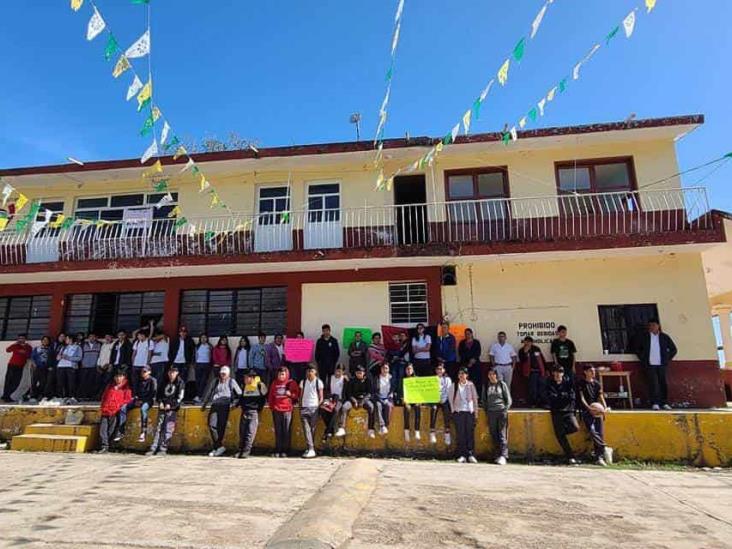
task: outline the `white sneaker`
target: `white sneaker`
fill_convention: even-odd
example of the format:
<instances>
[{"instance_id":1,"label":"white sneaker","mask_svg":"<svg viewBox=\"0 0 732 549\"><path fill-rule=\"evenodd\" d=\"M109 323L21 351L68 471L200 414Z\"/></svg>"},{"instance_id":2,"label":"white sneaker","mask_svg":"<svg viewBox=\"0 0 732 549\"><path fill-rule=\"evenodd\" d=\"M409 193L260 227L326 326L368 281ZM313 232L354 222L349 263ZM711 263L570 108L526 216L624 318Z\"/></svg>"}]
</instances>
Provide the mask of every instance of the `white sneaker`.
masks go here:
<instances>
[{"instance_id":1,"label":"white sneaker","mask_svg":"<svg viewBox=\"0 0 732 549\"><path fill-rule=\"evenodd\" d=\"M415 431L414 437L416 441L420 441L421 439L421 433L419 431Z\"/></svg>"},{"instance_id":2,"label":"white sneaker","mask_svg":"<svg viewBox=\"0 0 732 549\"><path fill-rule=\"evenodd\" d=\"M386 426L382 426L384 427L381 427L380 432L381 435L387 435L388 433L388 428Z\"/></svg>"},{"instance_id":3,"label":"white sneaker","mask_svg":"<svg viewBox=\"0 0 732 549\"><path fill-rule=\"evenodd\" d=\"M472 464L477 464L478 462L476 458L472 455L468 457L468 462Z\"/></svg>"},{"instance_id":4,"label":"white sneaker","mask_svg":"<svg viewBox=\"0 0 732 549\"><path fill-rule=\"evenodd\" d=\"M316 453L314 449L310 449L303 454L303 458L309 459L312 458L316 457Z\"/></svg>"},{"instance_id":5,"label":"white sneaker","mask_svg":"<svg viewBox=\"0 0 732 549\"><path fill-rule=\"evenodd\" d=\"M457 460L458 463L466 463L466 458L464 456L460 456Z\"/></svg>"},{"instance_id":6,"label":"white sneaker","mask_svg":"<svg viewBox=\"0 0 732 549\"><path fill-rule=\"evenodd\" d=\"M507 461L505 457L501 456L494 462L499 465L506 465Z\"/></svg>"},{"instance_id":7,"label":"white sneaker","mask_svg":"<svg viewBox=\"0 0 732 549\"><path fill-rule=\"evenodd\" d=\"M143 443L141 442L145 442L145 433L143 432L141 432L138 438L138 442Z\"/></svg>"},{"instance_id":8,"label":"white sneaker","mask_svg":"<svg viewBox=\"0 0 732 549\"><path fill-rule=\"evenodd\" d=\"M669 411L673 409L672 408L670 405L666 404L661 407L665 410Z\"/></svg>"},{"instance_id":9,"label":"white sneaker","mask_svg":"<svg viewBox=\"0 0 732 549\"><path fill-rule=\"evenodd\" d=\"M375 437L375 431L373 429L369 429L368 432L368 437L374 439Z\"/></svg>"},{"instance_id":10,"label":"white sneaker","mask_svg":"<svg viewBox=\"0 0 732 549\"><path fill-rule=\"evenodd\" d=\"M346 432L344 428L340 427L335 434L336 437L344 437L346 436Z\"/></svg>"},{"instance_id":11,"label":"white sneaker","mask_svg":"<svg viewBox=\"0 0 732 549\"><path fill-rule=\"evenodd\" d=\"M444 441L446 446L450 446L451 444L451 437L450 433L445 433L444 437Z\"/></svg>"},{"instance_id":12,"label":"white sneaker","mask_svg":"<svg viewBox=\"0 0 732 549\"><path fill-rule=\"evenodd\" d=\"M606 446L604 450L604 459L607 464L612 464L613 462L613 453L614 451L612 447Z\"/></svg>"},{"instance_id":13,"label":"white sneaker","mask_svg":"<svg viewBox=\"0 0 732 549\"><path fill-rule=\"evenodd\" d=\"M410 441L410 431L407 429L405 429L404 432L404 439L405 443L409 443Z\"/></svg>"},{"instance_id":14,"label":"white sneaker","mask_svg":"<svg viewBox=\"0 0 732 549\"><path fill-rule=\"evenodd\" d=\"M215 450L214 455L215 457L219 457L225 454L226 450L226 448L222 446Z\"/></svg>"},{"instance_id":15,"label":"white sneaker","mask_svg":"<svg viewBox=\"0 0 732 549\"><path fill-rule=\"evenodd\" d=\"M429 436L429 440L430 444L436 444L437 442L436 434L432 432L431 432Z\"/></svg>"},{"instance_id":16,"label":"white sneaker","mask_svg":"<svg viewBox=\"0 0 732 549\"><path fill-rule=\"evenodd\" d=\"M199 404L203 401L200 400L202 399L197 396L193 399L193 401L195 404Z\"/></svg>"},{"instance_id":17,"label":"white sneaker","mask_svg":"<svg viewBox=\"0 0 732 549\"><path fill-rule=\"evenodd\" d=\"M578 465L578 461L574 458L569 458L567 461L568 465Z\"/></svg>"},{"instance_id":18,"label":"white sneaker","mask_svg":"<svg viewBox=\"0 0 732 549\"><path fill-rule=\"evenodd\" d=\"M652 406L652 410L655 411L661 410L660 409L659 405L655 404Z\"/></svg>"},{"instance_id":19,"label":"white sneaker","mask_svg":"<svg viewBox=\"0 0 732 549\"><path fill-rule=\"evenodd\" d=\"M597 460L596 464L603 467L607 467L608 465L606 461L605 461L603 457L599 457Z\"/></svg>"},{"instance_id":20,"label":"white sneaker","mask_svg":"<svg viewBox=\"0 0 732 549\"><path fill-rule=\"evenodd\" d=\"M215 450L211 450L208 454L208 457L215 457L216 453L217 450L213 449Z\"/></svg>"}]
</instances>

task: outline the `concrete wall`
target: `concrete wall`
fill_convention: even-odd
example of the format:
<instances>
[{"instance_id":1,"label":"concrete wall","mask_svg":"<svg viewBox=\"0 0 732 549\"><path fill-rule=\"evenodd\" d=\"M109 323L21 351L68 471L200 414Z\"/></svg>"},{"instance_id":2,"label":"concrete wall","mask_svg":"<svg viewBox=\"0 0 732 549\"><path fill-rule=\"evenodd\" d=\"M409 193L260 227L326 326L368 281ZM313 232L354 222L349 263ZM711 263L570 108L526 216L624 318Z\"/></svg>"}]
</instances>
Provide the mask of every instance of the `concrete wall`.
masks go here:
<instances>
[{"instance_id":1,"label":"concrete wall","mask_svg":"<svg viewBox=\"0 0 732 549\"><path fill-rule=\"evenodd\" d=\"M663 413L615 411L609 414L606 426L606 441L615 451L616 460L622 459L661 462L682 462L696 465L717 466L732 466L732 412L677 412ZM442 441L443 426L440 419L438 423L438 444L433 447L428 443L429 413L423 408L421 428L423 439L405 444L403 438L402 410L398 408L394 412L388 436L368 439L365 429L366 416L363 410L352 412L347 428L348 437L333 442L332 451L362 454L422 455L443 458L453 457ZM509 446L511 456L532 459L561 456L561 451L553 433L549 413L544 411L518 411L509 413ZM23 431L24 427L32 423L62 423L69 407L48 408L42 407L0 406L0 439L7 440ZM173 451L198 452L209 450L211 443L206 424L206 415L197 407L185 407L181 413L172 444ZM259 451L271 451L274 445L274 434L269 409L264 410L254 448ZM494 448L487 430L486 419L482 411L476 434L476 453L481 460L493 457ZM137 443L139 415L137 410L130 415L128 432L122 444L125 449L139 451L147 449L152 438L145 444ZM237 449L239 412L237 408L230 416L225 443L230 450ZM584 426L580 432L569 437L576 452L587 456L591 448ZM304 450L304 441L297 411L293 417L293 450ZM86 424L98 422L98 409L83 406ZM321 441L324 425L319 420L317 434L318 448L322 449Z\"/></svg>"}]
</instances>

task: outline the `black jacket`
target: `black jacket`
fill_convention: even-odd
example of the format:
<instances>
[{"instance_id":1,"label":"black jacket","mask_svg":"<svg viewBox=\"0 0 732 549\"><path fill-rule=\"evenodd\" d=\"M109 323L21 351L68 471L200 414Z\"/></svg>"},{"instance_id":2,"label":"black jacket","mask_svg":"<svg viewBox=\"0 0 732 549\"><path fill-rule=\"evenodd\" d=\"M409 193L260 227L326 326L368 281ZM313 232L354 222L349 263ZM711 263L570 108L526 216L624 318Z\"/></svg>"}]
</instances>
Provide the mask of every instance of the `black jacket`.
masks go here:
<instances>
[{"instance_id":1,"label":"black jacket","mask_svg":"<svg viewBox=\"0 0 732 549\"><path fill-rule=\"evenodd\" d=\"M257 411L261 412L266 402L267 388L265 384L260 381L258 376L255 381L254 387L249 387L245 385L241 385L242 394L239 398L238 403L243 411L257 410Z\"/></svg>"},{"instance_id":2,"label":"black jacket","mask_svg":"<svg viewBox=\"0 0 732 549\"><path fill-rule=\"evenodd\" d=\"M185 387L185 384L181 378L177 377L172 383L168 378L165 383L160 385L158 389L158 400L161 405L170 405L171 410L178 410L183 400Z\"/></svg>"},{"instance_id":3,"label":"black jacket","mask_svg":"<svg viewBox=\"0 0 732 549\"><path fill-rule=\"evenodd\" d=\"M552 412L573 412L575 409L576 394L575 389L571 380L564 378L559 385L552 378L547 382L546 389L547 399Z\"/></svg>"},{"instance_id":4,"label":"black jacket","mask_svg":"<svg viewBox=\"0 0 732 549\"><path fill-rule=\"evenodd\" d=\"M373 393L373 387L372 382L369 376L365 375L361 381L354 375L346 384L344 388L344 401L347 401L353 398L357 400L366 399L370 399Z\"/></svg>"},{"instance_id":5,"label":"black jacket","mask_svg":"<svg viewBox=\"0 0 732 549\"><path fill-rule=\"evenodd\" d=\"M129 369L132 365L133 346L131 341L126 340L122 343L116 341L113 345L110 357L110 361L112 365L127 366ZM117 359L118 353L120 355L119 362Z\"/></svg>"},{"instance_id":6,"label":"black jacket","mask_svg":"<svg viewBox=\"0 0 732 549\"><path fill-rule=\"evenodd\" d=\"M157 381L154 377L150 376L147 380L141 379L140 380L137 387L137 392L134 396L139 399L144 403L153 404L157 394L158 387Z\"/></svg>"},{"instance_id":7,"label":"black jacket","mask_svg":"<svg viewBox=\"0 0 732 549\"><path fill-rule=\"evenodd\" d=\"M193 363L195 354L195 343L191 337L186 337L184 345L185 345L184 351L185 363L189 364ZM171 365L173 364L178 353L180 345L180 336L173 338L170 342L168 358Z\"/></svg>"},{"instance_id":8,"label":"black jacket","mask_svg":"<svg viewBox=\"0 0 732 549\"><path fill-rule=\"evenodd\" d=\"M338 340L331 336L327 341L322 337L317 340L315 351L315 359L318 365L318 368L322 375L333 373L340 357L340 349Z\"/></svg>"},{"instance_id":9,"label":"black jacket","mask_svg":"<svg viewBox=\"0 0 732 549\"><path fill-rule=\"evenodd\" d=\"M659 332L659 340L661 363L662 366L667 366L670 361L677 355L677 348L669 335L663 332ZM644 367L648 367L650 362L650 356L651 336L650 331L640 339L636 353L641 363Z\"/></svg>"}]
</instances>

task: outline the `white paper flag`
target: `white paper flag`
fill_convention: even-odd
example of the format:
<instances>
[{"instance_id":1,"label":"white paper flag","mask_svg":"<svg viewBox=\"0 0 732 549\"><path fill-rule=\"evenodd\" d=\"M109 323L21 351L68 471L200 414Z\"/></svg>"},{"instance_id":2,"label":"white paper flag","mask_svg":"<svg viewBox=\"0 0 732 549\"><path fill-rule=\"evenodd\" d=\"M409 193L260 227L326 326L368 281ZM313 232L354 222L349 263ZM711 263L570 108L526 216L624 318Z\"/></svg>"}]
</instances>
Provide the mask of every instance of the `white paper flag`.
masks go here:
<instances>
[{"instance_id":1,"label":"white paper flag","mask_svg":"<svg viewBox=\"0 0 732 549\"><path fill-rule=\"evenodd\" d=\"M88 23L87 34L87 40L91 41L95 38L105 29L106 25L103 19L95 6L94 12Z\"/></svg>"},{"instance_id":2,"label":"white paper flag","mask_svg":"<svg viewBox=\"0 0 732 549\"><path fill-rule=\"evenodd\" d=\"M582 63L580 62L574 67L573 72L573 80L578 80L579 78L579 74Z\"/></svg>"},{"instance_id":3,"label":"white paper flag","mask_svg":"<svg viewBox=\"0 0 732 549\"><path fill-rule=\"evenodd\" d=\"M517 130L516 126L512 127L510 131L511 137L513 141L517 141L518 137Z\"/></svg>"},{"instance_id":4,"label":"white paper flag","mask_svg":"<svg viewBox=\"0 0 732 549\"><path fill-rule=\"evenodd\" d=\"M181 169L180 173L182 173L193 167L194 163L193 159L189 158L188 162L186 164L183 169Z\"/></svg>"},{"instance_id":5,"label":"white paper flag","mask_svg":"<svg viewBox=\"0 0 732 549\"><path fill-rule=\"evenodd\" d=\"M399 21L401 18L403 12L404 4L404 0L400 0L396 14L395 19L395 23Z\"/></svg>"},{"instance_id":6,"label":"white paper flag","mask_svg":"<svg viewBox=\"0 0 732 549\"><path fill-rule=\"evenodd\" d=\"M468 135L469 133L471 123L472 109L468 109L463 116L462 119L464 130L465 135Z\"/></svg>"},{"instance_id":7,"label":"white paper flag","mask_svg":"<svg viewBox=\"0 0 732 549\"><path fill-rule=\"evenodd\" d=\"M395 29L393 38L392 43L391 52L392 58L395 54L396 48L397 48L399 39L401 23L398 23Z\"/></svg>"},{"instance_id":8,"label":"white paper flag","mask_svg":"<svg viewBox=\"0 0 732 549\"><path fill-rule=\"evenodd\" d=\"M454 143L459 132L460 127L460 123L459 123L455 125L451 131L451 142Z\"/></svg>"},{"instance_id":9,"label":"white paper flag","mask_svg":"<svg viewBox=\"0 0 732 549\"><path fill-rule=\"evenodd\" d=\"M158 155L158 145L155 139L151 145L150 145L141 158L140 162L143 164L148 160L154 156Z\"/></svg>"},{"instance_id":10,"label":"white paper flag","mask_svg":"<svg viewBox=\"0 0 732 549\"><path fill-rule=\"evenodd\" d=\"M143 87L143 83L136 74L132 83L129 87L127 92L126 99L128 101L132 99Z\"/></svg>"},{"instance_id":11,"label":"white paper flag","mask_svg":"<svg viewBox=\"0 0 732 549\"><path fill-rule=\"evenodd\" d=\"M126 58L137 58L142 57L146 55L150 52L150 34L149 29L133 44L129 47L125 53Z\"/></svg>"},{"instance_id":12,"label":"white paper flag","mask_svg":"<svg viewBox=\"0 0 732 549\"><path fill-rule=\"evenodd\" d=\"M519 127L522 129L524 129L527 124L527 117L523 117L519 122Z\"/></svg>"},{"instance_id":13,"label":"white paper flag","mask_svg":"<svg viewBox=\"0 0 732 549\"><path fill-rule=\"evenodd\" d=\"M492 79L480 94L480 101L483 102L487 96L495 81L495 79Z\"/></svg>"},{"instance_id":14,"label":"white paper flag","mask_svg":"<svg viewBox=\"0 0 732 549\"><path fill-rule=\"evenodd\" d=\"M551 102L552 101L553 101L558 88L556 86L550 90L547 95L547 101Z\"/></svg>"},{"instance_id":15,"label":"white paper flag","mask_svg":"<svg viewBox=\"0 0 732 549\"><path fill-rule=\"evenodd\" d=\"M537 33L547 9L547 5L545 4L540 11L534 20L532 24L532 29L531 33L530 38L533 39Z\"/></svg>"},{"instance_id":16,"label":"white paper flag","mask_svg":"<svg viewBox=\"0 0 732 549\"><path fill-rule=\"evenodd\" d=\"M166 120L164 124L161 135L161 137L160 141L161 145L165 145L166 142L169 135L170 129L170 127Z\"/></svg>"},{"instance_id":17,"label":"white paper flag","mask_svg":"<svg viewBox=\"0 0 732 549\"><path fill-rule=\"evenodd\" d=\"M160 209L165 206L169 205L173 203L173 199L172 195L169 193L165 195L164 195L156 205L155 208L159 210Z\"/></svg>"},{"instance_id":18,"label":"white paper flag","mask_svg":"<svg viewBox=\"0 0 732 549\"><path fill-rule=\"evenodd\" d=\"M2 193L2 205L5 206L10 197L15 190L15 188L11 186L12 185L6 183L3 188Z\"/></svg>"},{"instance_id":19,"label":"white paper flag","mask_svg":"<svg viewBox=\"0 0 732 549\"><path fill-rule=\"evenodd\" d=\"M636 15L634 9L623 21L624 30L627 38L630 38L633 34L636 21Z\"/></svg>"},{"instance_id":20,"label":"white paper flag","mask_svg":"<svg viewBox=\"0 0 732 549\"><path fill-rule=\"evenodd\" d=\"M538 104L540 116L544 116L544 111L546 103L546 98L543 98L542 100L538 102Z\"/></svg>"}]
</instances>

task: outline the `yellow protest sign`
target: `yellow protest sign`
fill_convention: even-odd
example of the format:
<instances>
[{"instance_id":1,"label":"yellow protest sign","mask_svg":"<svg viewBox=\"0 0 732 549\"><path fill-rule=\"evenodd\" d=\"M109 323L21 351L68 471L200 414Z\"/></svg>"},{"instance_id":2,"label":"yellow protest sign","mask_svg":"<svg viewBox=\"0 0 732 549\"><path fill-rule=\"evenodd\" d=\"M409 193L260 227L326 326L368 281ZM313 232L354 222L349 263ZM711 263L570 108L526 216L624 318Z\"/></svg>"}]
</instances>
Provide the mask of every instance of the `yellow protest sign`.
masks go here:
<instances>
[{"instance_id":1,"label":"yellow protest sign","mask_svg":"<svg viewBox=\"0 0 732 549\"><path fill-rule=\"evenodd\" d=\"M440 402L440 384L438 376L426 376L424 377L414 377L404 378L403 382L404 392L404 401L409 404L431 404Z\"/></svg>"}]
</instances>

